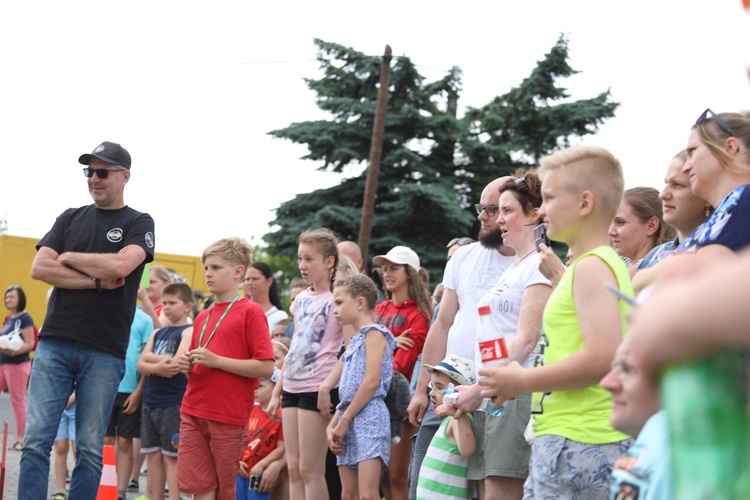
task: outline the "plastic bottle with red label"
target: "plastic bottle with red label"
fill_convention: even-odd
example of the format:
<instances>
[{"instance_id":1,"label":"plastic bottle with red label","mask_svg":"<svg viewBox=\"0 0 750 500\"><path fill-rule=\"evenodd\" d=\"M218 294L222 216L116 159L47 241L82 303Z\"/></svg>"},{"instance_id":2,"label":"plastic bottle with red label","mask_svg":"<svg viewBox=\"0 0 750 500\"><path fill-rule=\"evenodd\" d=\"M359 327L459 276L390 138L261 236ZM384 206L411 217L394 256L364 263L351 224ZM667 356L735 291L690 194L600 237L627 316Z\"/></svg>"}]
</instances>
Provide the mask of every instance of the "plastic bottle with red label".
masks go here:
<instances>
[{"instance_id":1,"label":"plastic bottle with red label","mask_svg":"<svg viewBox=\"0 0 750 500\"><path fill-rule=\"evenodd\" d=\"M503 332L492 322L491 310L489 305L479 306L478 311L480 319L478 325L477 338L481 362L484 368L490 368L507 364L508 354L507 346ZM502 405L499 407L495 406L496 398L491 399L487 398L479 409L495 416L501 415L504 409Z\"/></svg>"},{"instance_id":2,"label":"plastic bottle with red label","mask_svg":"<svg viewBox=\"0 0 750 500\"><path fill-rule=\"evenodd\" d=\"M508 352L504 335L502 331L494 325L491 315L491 310L489 304L478 308L480 319L477 337L482 365L487 368L503 365L508 356Z\"/></svg>"}]
</instances>

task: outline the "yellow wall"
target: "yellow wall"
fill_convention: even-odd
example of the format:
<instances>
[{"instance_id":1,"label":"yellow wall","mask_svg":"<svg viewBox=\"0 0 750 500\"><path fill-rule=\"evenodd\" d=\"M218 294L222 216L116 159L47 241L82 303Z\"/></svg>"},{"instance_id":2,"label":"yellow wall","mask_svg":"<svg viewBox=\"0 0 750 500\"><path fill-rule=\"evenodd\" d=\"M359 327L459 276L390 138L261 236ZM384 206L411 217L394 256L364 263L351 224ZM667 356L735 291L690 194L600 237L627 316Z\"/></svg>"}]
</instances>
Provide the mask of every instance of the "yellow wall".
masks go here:
<instances>
[{"instance_id":1,"label":"yellow wall","mask_svg":"<svg viewBox=\"0 0 750 500\"><path fill-rule=\"evenodd\" d=\"M30 276L30 268L36 253L36 245L40 239L7 235L7 233L0 236L0 286L3 291L3 297L7 287L20 284L27 296L27 310L34 320L37 326L41 327L46 313L46 294L50 286L44 282L33 280ZM186 278L188 284L195 290L200 290L208 295L205 284L203 267L200 261L200 257L156 252L153 264L160 264L168 268L173 269ZM3 303L1 319L7 314Z\"/></svg>"}]
</instances>

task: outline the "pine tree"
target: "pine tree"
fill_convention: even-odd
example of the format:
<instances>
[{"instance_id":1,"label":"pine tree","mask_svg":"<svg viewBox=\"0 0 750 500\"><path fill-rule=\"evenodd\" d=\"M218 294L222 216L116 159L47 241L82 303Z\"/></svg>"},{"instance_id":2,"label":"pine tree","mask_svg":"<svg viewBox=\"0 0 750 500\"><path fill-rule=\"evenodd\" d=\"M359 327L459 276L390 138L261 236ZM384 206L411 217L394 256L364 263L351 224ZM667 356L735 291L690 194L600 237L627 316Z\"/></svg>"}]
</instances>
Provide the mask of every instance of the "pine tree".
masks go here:
<instances>
[{"instance_id":1,"label":"pine tree","mask_svg":"<svg viewBox=\"0 0 750 500\"><path fill-rule=\"evenodd\" d=\"M531 167L539 157L566 146L579 137L595 132L602 121L613 116L617 106L607 91L592 99L568 102L567 90L556 85L557 80L577 73L568 64L567 39L561 36L553 48L522 83L481 108L469 108L461 119L456 116L461 89L461 69L454 67L440 80L427 83L407 56L396 57L392 65L384 140L369 256L384 253L395 245L404 244L414 249L437 283L445 263L445 244L455 236L476 235L478 226L473 208L483 187L494 178L513 172L517 167ZM269 253L296 253L296 237L303 229L329 227L343 239L357 240L366 173L351 174L366 167L374 118L381 58L366 55L350 48L316 39L322 78L305 80L308 86L317 93L317 106L331 114L331 119L294 123L283 129L270 132L272 136L307 145L308 153L302 158L320 162L319 169L351 175L335 186L299 195L281 204L272 225L279 228L264 236Z\"/></svg>"}]
</instances>

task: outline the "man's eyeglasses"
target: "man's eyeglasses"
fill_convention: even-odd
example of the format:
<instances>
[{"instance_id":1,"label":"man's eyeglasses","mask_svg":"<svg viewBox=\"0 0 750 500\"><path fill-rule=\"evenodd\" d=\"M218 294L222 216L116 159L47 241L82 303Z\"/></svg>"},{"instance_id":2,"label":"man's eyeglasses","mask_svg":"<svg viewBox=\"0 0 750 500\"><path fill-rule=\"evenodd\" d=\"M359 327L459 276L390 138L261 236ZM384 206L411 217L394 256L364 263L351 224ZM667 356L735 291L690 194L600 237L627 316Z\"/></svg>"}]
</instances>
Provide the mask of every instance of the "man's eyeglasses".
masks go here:
<instances>
[{"instance_id":1,"label":"man's eyeglasses","mask_svg":"<svg viewBox=\"0 0 750 500\"><path fill-rule=\"evenodd\" d=\"M711 110L708 107L700 116L696 121L696 125L700 124L711 118L715 120L719 127L732 137L736 137L734 133L727 123Z\"/></svg>"},{"instance_id":2,"label":"man's eyeglasses","mask_svg":"<svg viewBox=\"0 0 750 500\"><path fill-rule=\"evenodd\" d=\"M479 204L475 204L475 209L477 214L480 215L484 210L489 217L493 217L497 215L499 208L498 206L487 206Z\"/></svg>"},{"instance_id":3,"label":"man's eyeglasses","mask_svg":"<svg viewBox=\"0 0 750 500\"><path fill-rule=\"evenodd\" d=\"M462 246L470 244L474 242L475 240L469 237L456 237L451 240L446 246L446 248L449 248L456 244L460 246Z\"/></svg>"},{"instance_id":4,"label":"man's eyeglasses","mask_svg":"<svg viewBox=\"0 0 750 500\"><path fill-rule=\"evenodd\" d=\"M83 168L84 175L88 178L92 178L95 173L100 179L107 179L110 173L126 171L127 169L123 168L117 169L101 169Z\"/></svg>"}]
</instances>

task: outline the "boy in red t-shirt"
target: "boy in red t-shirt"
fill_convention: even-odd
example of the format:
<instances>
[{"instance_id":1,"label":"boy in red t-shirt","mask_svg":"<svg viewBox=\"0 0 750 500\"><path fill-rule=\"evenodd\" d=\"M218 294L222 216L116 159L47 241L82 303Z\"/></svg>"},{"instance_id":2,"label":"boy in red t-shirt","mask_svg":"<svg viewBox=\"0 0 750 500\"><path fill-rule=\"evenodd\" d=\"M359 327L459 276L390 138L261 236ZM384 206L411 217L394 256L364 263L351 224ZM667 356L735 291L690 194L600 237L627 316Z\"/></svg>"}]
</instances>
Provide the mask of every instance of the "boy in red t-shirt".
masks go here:
<instances>
[{"instance_id":1,"label":"boy in red t-shirt","mask_svg":"<svg viewBox=\"0 0 750 500\"><path fill-rule=\"evenodd\" d=\"M258 385L258 378L270 377L273 372L274 355L271 345L266 316L261 307L238 294L238 288L251 261L252 247L240 238L228 238L217 241L204 250L202 257L208 290L216 297L214 305L196 316L190 347L179 359L180 370L188 376L188 382L181 409L180 441L178 451L178 487L181 492L193 494L195 500L212 499L233 500L235 496L235 480L238 462L245 444L245 431L254 402L254 392Z\"/></svg>"},{"instance_id":2,"label":"boy in red t-shirt","mask_svg":"<svg viewBox=\"0 0 750 500\"><path fill-rule=\"evenodd\" d=\"M279 368L274 368L274 373L269 379L260 379L258 388L255 393L256 403L251 413L247 429L248 444L243 453L239 465L238 475L236 479L236 500L270 499L270 492L277 493L279 489L286 486L283 480L286 475L286 464L281 417L281 410L272 418L264 410L270 401L274 387L279 378L280 372Z\"/></svg>"}]
</instances>

